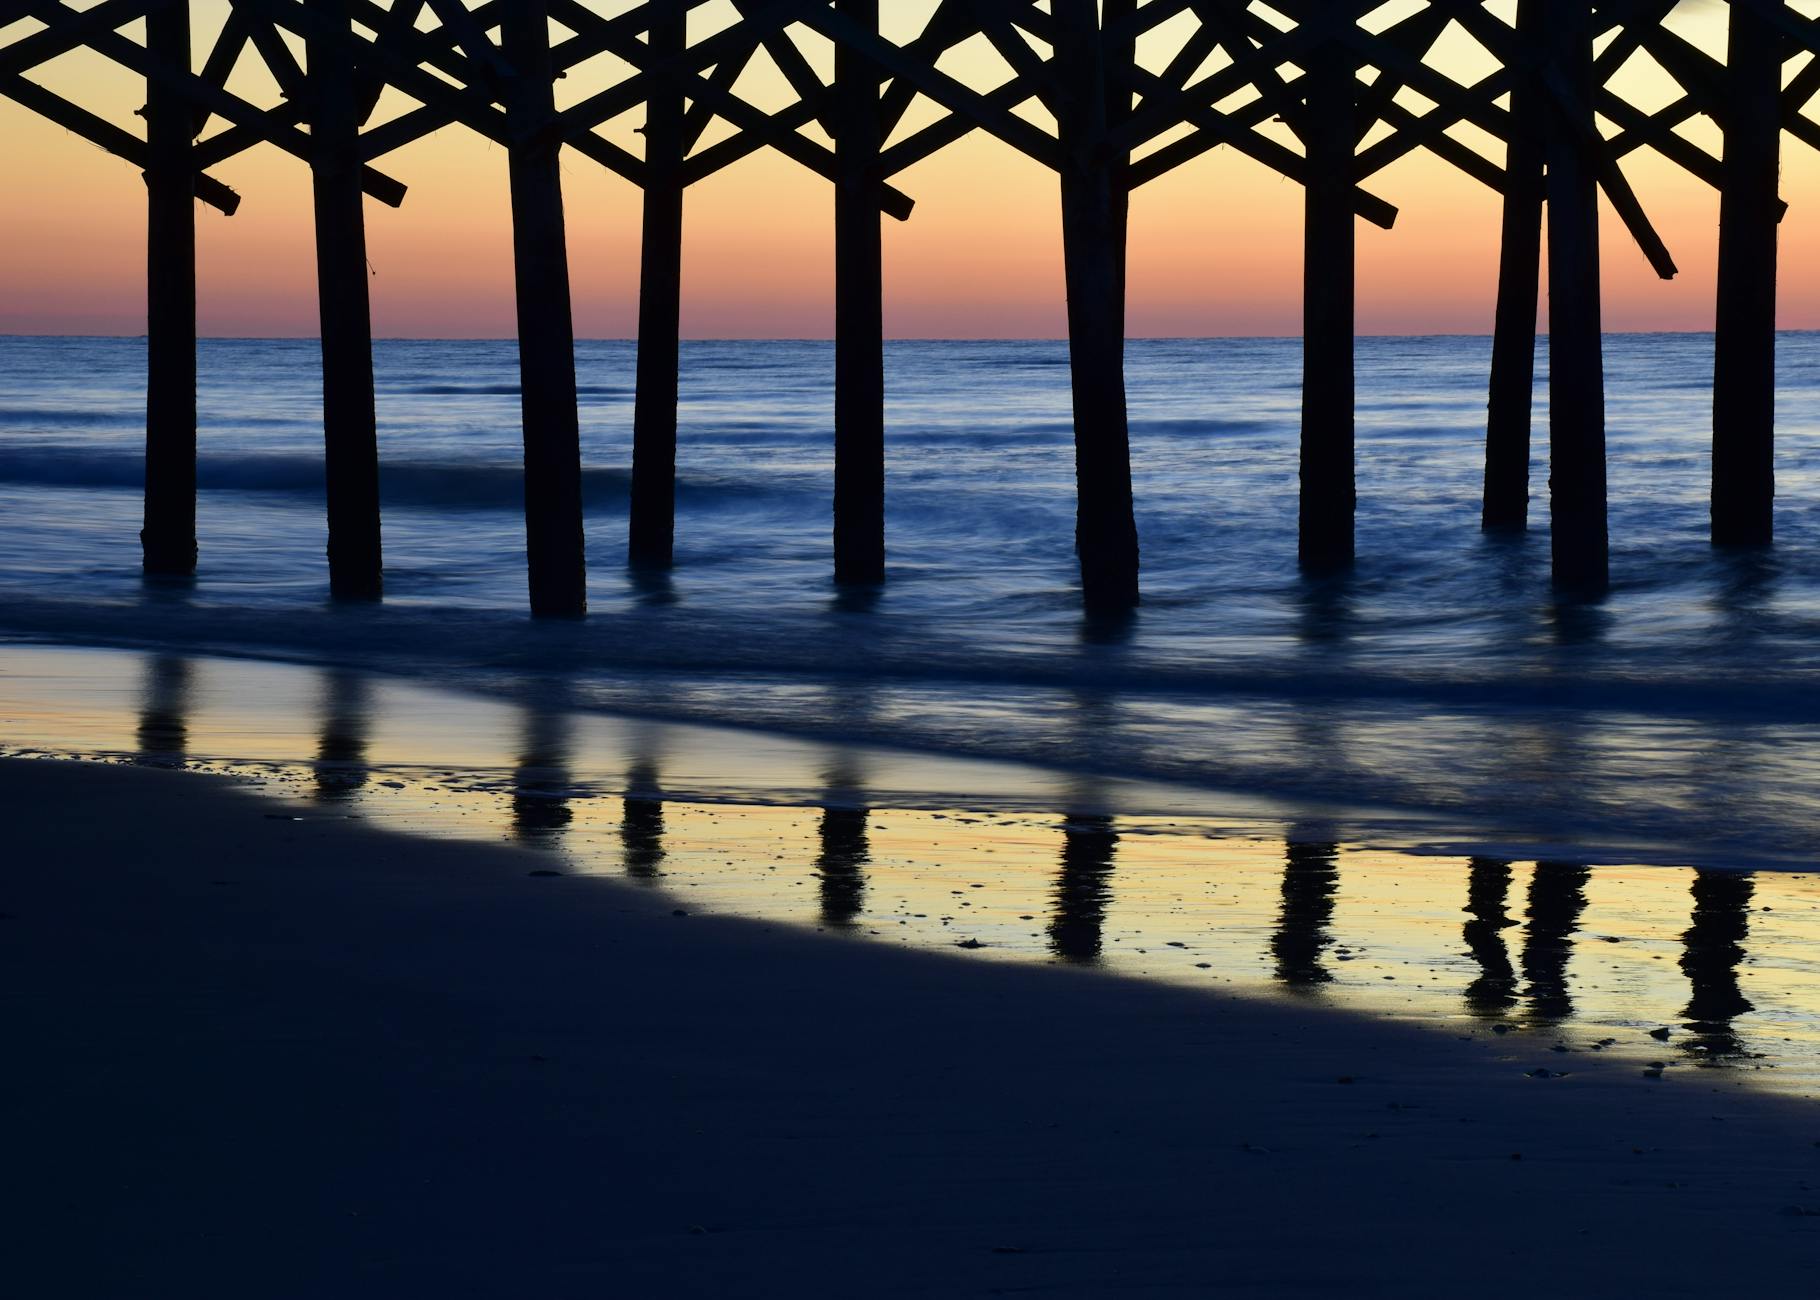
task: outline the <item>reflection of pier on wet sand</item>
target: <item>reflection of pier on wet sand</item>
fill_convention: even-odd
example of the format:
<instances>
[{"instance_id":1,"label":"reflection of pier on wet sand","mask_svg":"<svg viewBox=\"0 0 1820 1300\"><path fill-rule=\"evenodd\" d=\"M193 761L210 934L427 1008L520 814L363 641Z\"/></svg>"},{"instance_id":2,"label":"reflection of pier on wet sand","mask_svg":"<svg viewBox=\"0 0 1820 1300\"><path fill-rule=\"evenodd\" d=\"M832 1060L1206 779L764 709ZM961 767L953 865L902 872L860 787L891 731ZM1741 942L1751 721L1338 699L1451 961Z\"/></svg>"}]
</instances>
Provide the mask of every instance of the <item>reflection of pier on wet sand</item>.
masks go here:
<instances>
[{"instance_id":1,"label":"reflection of pier on wet sand","mask_svg":"<svg viewBox=\"0 0 1820 1300\"><path fill-rule=\"evenodd\" d=\"M202 777L141 768L0 762L11 823L0 978L12 990L0 1106L30 1118L8 1146L14 1203L7 1270L34 1294L133 1295L147 1277L182 1277L184 1294L565 1294L578 1288L650 1295L790 1294L900 1296L1000 1292L1213 1294L1255 1277L1254 1294L1313 1297L1394 1275L1403 1294L1446 1295L1497 1268L1525 1293L1538 1285L1509 1242L1548 1240L1547 1275L1586 1293L1684 1294L1694 1284L1799 1294L1812 1270L1800 1185L1811 1177L1811 1102L1639 1078L1633 1063L1594 1053L1555 1057L1536 1038L1432 1032L1335 1009L1361 958L1331 965L1322 1001L1270 1001L1115 975L1131 932L1119 909L1157 885L1158 837L1076 820L1068 934L1098 934L1103 970L1071 972L815 937L811 929L674 911L679 892L698 880L696 809L665 802L665 878L634 888L613 870L545 881L546 852L397 835L339 817L261 817L272 803ZM1288 891L1282 842L1255 846L1259 929L1210 935L1206 913L1165 932L1147 911L1148 945L1199 926L1204 959L1223 936L1294 970L1364 934L1393 950L1409 912L1374 923L1378 899L1345 850L1297 845ZM1700 876L1682 964L1645 962L1702 1025L1728 1017L1750 880ZM1533 876L1521 998L1545 1001L1606 896L1569 868ZM1029 893L999 901L1023 859L999 875L968 859L981 926L1055 890L1059 828L1024 821ZM925 826L905 810L871 831L868 866L882 905L901 896L899 837ZM1433 908L1456 955L1463 880L1435 871L1453 890L1405 889L1406 907ZM797 809L805 905L820 916L827 896L810 874L827 820ZM618 828L611 798L576 802L565 852ZM1013 851L1017 836L976 818L946 840ZM1360 1189L1344 1215L1297 1212L1333 1186ZM1646 1225L1654 1248L1616 1250ZM363 810L405 795L368 788ZM1038 951L1054 938L1032 911Z\"/></svg>"},{"instance_id":2,"label":"reflection of pier on wet sand","mask_svg":"<svg viewBox=\"0 0 1820 1300\"><path fill-rule=\"evenodd\" d=\"M1747 1040L1797 1041L1756 1025L1759 1005L1743 986L1758 879L1745 872L1647 870L1622 886L1626 892L1679 876L1687 892L1662 894L1647 928L1629 938L1655 950L1655 967L1642 979L1602 974L1641 950L1607 932L1635 900L1599 893L1600 872L1580 863L1473 858L1461 864L1403 858L1381 865L1337 842L1292 829L1281 841L1217 846L1160 835L1144 820L1087 811L1029 822L896 809L881 817L861 760L841 750L823 768L818 807L706 807L667 794L662 729L636 726L617 781L591 771L573 715L536 707L518 714L508 799L492 812L506 838L563 850L584 872L605 868L642 884L684 892L697 905L936 947L968 946L1173 981L1320 994L1334 1005L1421 1019L1473 1018L1582 1046L1627 1031L1648 1057L1755 1070L1768 1058ZM372 687L355 674L325 673L316 694L315 750L302 791L321 804L396 797L373 789L377 722ZM148 657L139 683L134 758L146 766L190 764L198 679L185 659ZM1804 1034L1788 1080L1820 1075L1820 987L1771 1009L1775 1020ZM759 856L799 868L762 871L744 855L761 840L777 850ZM1094 790L1065 788L1060 797L1092 808ZM1628 1029L1640 1022L1669 1036L1670 1048ZM1802 877L1774 874L1776 890L1800 884ZM1182 892L1199 876L1204 899Z\"/></svg>"}]
</instances>

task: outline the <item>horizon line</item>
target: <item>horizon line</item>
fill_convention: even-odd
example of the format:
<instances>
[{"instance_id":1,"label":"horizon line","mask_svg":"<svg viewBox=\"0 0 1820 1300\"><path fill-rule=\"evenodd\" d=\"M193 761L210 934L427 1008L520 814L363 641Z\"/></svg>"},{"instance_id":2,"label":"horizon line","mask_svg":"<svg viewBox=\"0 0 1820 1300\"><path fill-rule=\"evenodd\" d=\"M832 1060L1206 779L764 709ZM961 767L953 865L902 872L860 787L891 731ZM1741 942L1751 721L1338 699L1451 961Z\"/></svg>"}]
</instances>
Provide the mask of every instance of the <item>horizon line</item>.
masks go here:
<instances>
[{"instance_id":1,"label":"horizon line","mask_svg":"<svg viewBox=\"0 0 1820 1300\"><path fill-rule=\"evenodd\" d=\"M885 343L1069 343L1066 335L907 335L886 337ZM1127 335L1126 343L1183 342L1270 342L1303 341L1305 334L1256 334L1160 335ZM835 343L833 335L725 336L688 336L678 340L684 344L771 343ZM63 333L0 329L0 338L15 339L89 341L108 340L143 341L146 333ZM372 342L431 343L514 343L515 335L374 335ZM1431 338L1492 339L1491 331L1439 331L1356 333L1355 340L1427 339ZM321 342L321 334L198 334L197 342ZM1715 330L1709 329L1609 329L1601 331L1603 337L1711 336ZM575 343L638 343L634 335L576 336ZM1777 328L1777 337L1820 333L1820 328ZM1548 330L1537 330L1538 341L1551 337Z\"/></svg>"}]
</instances>

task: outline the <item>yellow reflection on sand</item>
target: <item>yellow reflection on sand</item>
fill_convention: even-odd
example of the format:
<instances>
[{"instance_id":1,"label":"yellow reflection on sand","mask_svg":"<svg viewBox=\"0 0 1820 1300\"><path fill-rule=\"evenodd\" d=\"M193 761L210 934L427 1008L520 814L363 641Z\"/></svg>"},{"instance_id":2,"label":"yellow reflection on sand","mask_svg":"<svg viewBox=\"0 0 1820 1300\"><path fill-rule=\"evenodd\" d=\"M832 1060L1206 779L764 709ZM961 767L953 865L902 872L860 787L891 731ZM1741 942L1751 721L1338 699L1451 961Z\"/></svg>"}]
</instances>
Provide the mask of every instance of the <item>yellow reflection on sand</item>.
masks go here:
<instances>
[{"instance_id":1,"label":"yellow reflection on sand","mask_svg":"<svg viewBox=\"0 0 1820 1300\"><path fill-rule=\"evenodd\" d=\"M665 891L680 909L750 917L850 938L946 951L959 959L1076 965L1228 995L1315 998L1349 1011L1445 1024L1462 1034L1498 1034L1539 1068L1570 1072L1576 1052L1613 1052L1675 1079L1697 1069L1708 1084L1767 1084L1808 1094L1820 1075L1820 874L1441 856L1360 846L1324 823L1114 813L1106 789L1077 778L1002 765L936 759L469 698L347 672L166 656L0 648L0 752L85 757L228 772L311 807L291 815L369 818L417 834L512 841L548 850L547 888L587 888L587 877L622 879Z\"/></svg>"}]
</instances>

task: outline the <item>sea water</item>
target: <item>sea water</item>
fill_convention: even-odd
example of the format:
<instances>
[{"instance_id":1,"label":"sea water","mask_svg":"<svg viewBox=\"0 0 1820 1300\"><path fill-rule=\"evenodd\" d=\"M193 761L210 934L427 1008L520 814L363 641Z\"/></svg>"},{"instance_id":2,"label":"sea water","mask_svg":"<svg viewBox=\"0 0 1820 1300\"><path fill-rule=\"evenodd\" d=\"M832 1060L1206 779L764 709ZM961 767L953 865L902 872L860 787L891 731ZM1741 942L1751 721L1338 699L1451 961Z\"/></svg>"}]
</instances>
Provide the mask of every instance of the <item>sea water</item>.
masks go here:
<instances>
[{"instance_id":1,"label":"sea water","mask_svg":"<svg viewBox=\"0 0 1820 1300\"><path fill-rule=\"evenodd\" d=\"M540 624L526 616L516 350L511 342L383 341L376 350L387 598L376 606L335 606L326 592L318 351L314 341L206 341L200 349L200 571L192 586L146 585L138 573L145 347L142 340L0 338L0 633L15 639L175 648L373 668L478 693L1044 766L1081 775L1086 807L1096 778L1165 783L1203 798L1299 801L1350 823L1419 814L1457 844L1615 844L1684 864L1801 865L1812 856L1820 821L1820 334L1781 339L1777 546L1764 554L1717 553L1708 544L1711 337L1661 334L1607 340L1613 592L1596 605L1559 604L1549 588L1544 347L1528 536L1491 539L1478 530L1488 340L1459 337L1362 339L1358 367L1358 568L1344 579L1305 580L1295 565L1300 354L1295 340L1138 341L1129 347L1133 463L1144 564L1144 606L1127 626L1083 620L1073 560L1074 482L1066 344L1054 342L900 342L887 347L889 582L870 598L831 584L832 346L816 342L689 343L683 348L676 570L666 582L634 578L624 566L635 348L619 341L578 346L592 613L585 622Z\"/></svg>"}]
</instances>

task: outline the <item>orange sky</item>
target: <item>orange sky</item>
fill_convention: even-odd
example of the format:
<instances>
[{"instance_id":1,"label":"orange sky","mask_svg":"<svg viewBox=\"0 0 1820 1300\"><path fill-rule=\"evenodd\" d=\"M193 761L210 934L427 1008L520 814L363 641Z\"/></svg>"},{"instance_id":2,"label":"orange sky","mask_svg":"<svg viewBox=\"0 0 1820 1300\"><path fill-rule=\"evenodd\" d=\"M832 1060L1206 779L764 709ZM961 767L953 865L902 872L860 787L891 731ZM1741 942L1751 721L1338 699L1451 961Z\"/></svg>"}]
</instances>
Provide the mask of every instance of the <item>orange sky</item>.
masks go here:
<instances>
[{"instance_id":1,"label":"orange sky","mask_svg":"<svg viewBox=\"0 0 1820 1300\"><path fill-rule=\"evenodd\" d=\"M909 224L886 222L887 328L896 336L1056 336L1064 330L1057 185L1052 173L978 134L898 178L920 204ZM1138 335L1292 334L1299 330L1301 190L1224 149L1144 189L1134 199L1130 329ZM0 99L0 129L11 176L31 178L0 193L0 332L137 333L143 330L143 184L131 168ZM412 190L401 211L368 203L375 329L384 336L510 336L513 320L504 153L454 127L381 161ZM777 155L759 155L698 186L689 196L683 325L689 337L828 336L832 326L831 194L825 182ZM1418 155L1375 178L1371 188L1403 210L1394 232L1361 225L1358 324L1362 333L1488 332L1494 291L1498 208L1494 195L1435 160ZM200 210L200 324L207 335L313 335L316 327L307 171L301 163L266 147L215 170L246 197L237 217ZM1654 158L1634 154L1626 169L1684 271L1673 284L1657 281L1622 229L1608 224L1607 323L1612 330L1709 328L1717 201L1703 186ZM628 336L636 323L638 193L588 160L570 154L565 169L578 333L592 338ZM1820 157L1792 140L1785 150L1784 326L1820 329ZM89 55L72 55L36 76L127 124L142 95L131 77ZM991 56L966 49L948 66L982 86L996 80ZM1695 4L1678 21L1710 46L1724 12ZM566 99L604 85L613 70L589 65L563 83ZM199 47L210 38L225 0L197 0ZM273 103L271 88L250 72L234 83L247 97ZM760 67L743 86L761 103L776 90ZM637 118L611 124L610 134L635 147ZM919 0L886 7L911 27ZM1647 71L1637 73L1640 98L1649 96ZM725 20L708 7L703 27Z\"/></svg>"}]
</instances>

